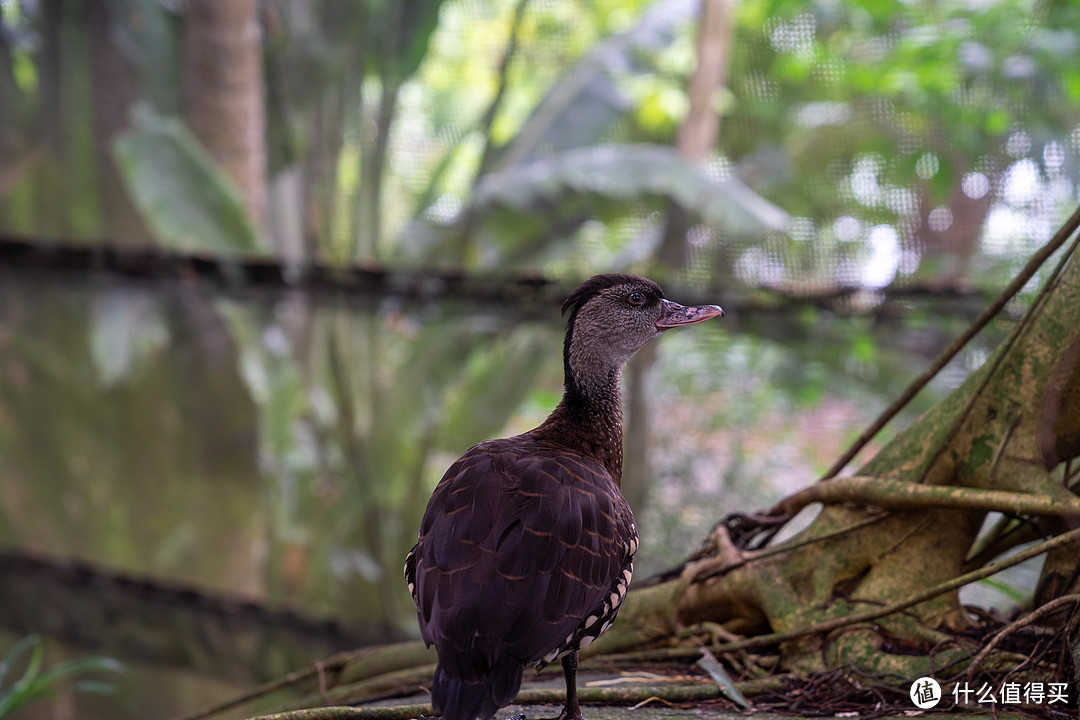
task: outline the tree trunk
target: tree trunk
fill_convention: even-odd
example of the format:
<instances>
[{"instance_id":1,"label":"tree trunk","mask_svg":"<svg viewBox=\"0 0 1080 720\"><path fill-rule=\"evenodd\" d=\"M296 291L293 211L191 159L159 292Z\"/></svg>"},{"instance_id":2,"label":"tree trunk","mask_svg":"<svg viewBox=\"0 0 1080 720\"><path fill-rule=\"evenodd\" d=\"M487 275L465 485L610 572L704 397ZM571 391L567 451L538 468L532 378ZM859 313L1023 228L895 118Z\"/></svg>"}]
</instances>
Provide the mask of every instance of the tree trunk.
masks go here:
<instances>
[{"instance_id":1,"label":"tree trunk","mask_svg":"<svg viewBox=\"0 0 1080 720\"><path fill-rule=\"evenodd\" d=\"M704 163L715 144L719 131L719 115L716 102L718 92L725 86L734 28L733 16L734 0L703 0L697 46L697 64L689 81L688 94L689 108L677 134L676 148L681 155L692 162ZM689 228L685 211L673 206L669 209L664 239L658 253L658 261L667 268L679 271L687 265L686 233Z\"/></svg>"},{"instance_id":2,"label":"tree trunk","mask_svg":"<svg viewBox=\"0 0 1080 720\"><path fill-rule=\"evenodd\" d=\"M252 222L260 229L264 227L266 184L264 84L262 69L260 30L256 0L188 0L183 24L182 77L184 115L189 127L240 190Z\"/></svg>"},{"instance_id":3,"label":"tree trunk","mask_svg":"<svg viewBox=\"0 0 1080 720\"><path fill-rule=\"evenodd\" d=\"M719 116L715 102L718 91L725 85L734 27L733 16L734 0L702 0L697 49L697 65L690 79L688 89L689 109L676 137L676 148L683 157L695 162L704 163L714 146L719 129ZM640 511L646 501L651 474L647 450L651 433L650 379L658 350L654 343L643 348L631 362L628 371L628 418L625 442L625 469L622 482L623 493L632 507ZM686 234L690 228L686 211L673 203L668 206L663 240L656 256L660 279L686 268L687 260Z\"/></svg>"},{"instance_id":4,"label":"tree trunk","mask_svg":"<svg viewBox=\"0 0 1080 720\"><path fill-rule=\"evenodd\" d=\"M972 259L976 255L983 232L983 227L991 207L992 195L988 192L980 197L972 198L964 191L963 179L968 169L964 159L958 152L946 152L939 153L948 157L954 179L943 204L936 206L929 181L923 181L919 188L920 220L915 232L915 240L921 246L922 260L916 279L925 278L930 286L938 289L957 288L964 284Z\"/></svg>"}]
</instances>

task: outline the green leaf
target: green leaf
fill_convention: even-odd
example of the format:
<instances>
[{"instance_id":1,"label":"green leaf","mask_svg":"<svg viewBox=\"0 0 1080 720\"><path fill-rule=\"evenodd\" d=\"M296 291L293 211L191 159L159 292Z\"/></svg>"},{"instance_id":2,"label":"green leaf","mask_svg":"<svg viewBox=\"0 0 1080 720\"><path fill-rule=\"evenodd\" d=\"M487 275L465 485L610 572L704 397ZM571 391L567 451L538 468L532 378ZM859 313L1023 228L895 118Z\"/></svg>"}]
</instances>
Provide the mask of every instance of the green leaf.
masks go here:
<instances>
[{"instance_id":1,"label":"green leaf","mask_svg":"<svg viewBox=\"0 0 1080 720\"><path fill-rule=\"evenodd\" d=\"M1012 118L1008 109L1002 108L998 108L987 113L985 117L985 129L986 133L992 136L1003 135L1012 125Z\"/></svg>"},{"instance_id":2,"label":"green leaf","mask_svg":"<svg viewBox=\"0 0 1080 720\"><path fill-rule=\"evenodd\" d=\"M124 669L122 664L110 658L96 657L79 658L58 663L43 671L44 643L40 635L30 635L16 643L0 661L0 686L13 666L25 653L30 652L28 664L21 677L6 691L0 690L0 719L36 700L55 694L57 685L71 678L89 673L107 672L118 673ZM107 681L91 680L81 680L71 685L72 690L102 694L115 691L115 686Z\"/></svg>"},{"instance_id":3,"label":"green leaf","mask_svg":"<svg viewBox=\"0 0 1080 720\"><path fill-rule=\"evenodd\" d=\"M15 710L48 693L48 687L37 682L43 660L43 645L40 635L31 635L15 645L4 658L4 675L9 670L11 665L26 651L30 651L30 658L27 667L20 678L14 683L9 691L0 695L0 718L4 717Z\"/></svg>"},{"instance_id":4,"label":"green leaf","mask_svg":"<svg viewBox=\"0 0 1080 720\"><path fill-rule=\"evenodd\" d=\"M52 666L40 675L38 679L42 684L54 685L59 682L75 676L91 673L121 673L124 668L123 664L113 658L99 657L84 657L61 662Z\"/></svg>"},{"instance_id":5,"label":"green leaf","mask_svg":"<svg viewBox=\"0 0 1080 720\"><path fill-rule=\"evenodd\" d=\"M877 363L878 357L878 348L873 335L866 333L861 333L853 339L851 351L853 356L857 362L868 365Z\"/></svg>"},{"instance_id":6,"label":"green leaf","mask_svg":"<svg viewBox=\"0 0 1080 720\"><path fill-rule=\"evenodd\" d=\"M41 638L39 635L33 634L24 638L15 644L0 660L0 685L2 685L7 674L22 654L41 644Z\"/></svg>"},{"instance_id":7,"label":"green leaf","mask_svg":"<svg viewBox=\"0 0 1080 720\"><path fill-rule=\"evenodd\" d=\"M1017 603L1022 603L1029 599L1030 590L1026 588L1022 589L1008 583L997 580L993 578L984 578L979 581L980 584L993 588L1003 594L1011 601Z\"/></svg>"},{"instance_id":8,"label":"green leaf","mask_svg":"<svg viewBox=\"0 0 1080 720\"><path fill-rule=\"evenodd\" d=\"M513 334L503 342L494 345L492 350L480 349L472 353L467 364L467 375L459 388L451 394L442 427L440 446L448 450L461 449L476 442L477 438L493 436L502 430L533 388L535 376L551 356L545 352L551 347L552 337L547 333L526 326L516 328ZM506 368L514 368L515 372L506 372Z\"/></svg>"},{"instance_id":9,"label":"green leaf","mask_svg":"<svg viewBox=\"0 0 1080 720\"><path fill-rule=\"evenodd\" d=\"M623 205L630 201L651 198L671 200L705 222L738 234L756 234L768 230L782 230L787 222L787 214L736 179L718 181L709 177L702 168L680 156L674 148L658 145L639 144L598 146L571 150L548 159L485 176L479 185L473 205L476 210L502 205L525 210L550 212L551 202L558 202L567 195L589 196Z\"/></svg>"},{"instance_id":10,"label":"green leaf","mask_svg":"<svg viewBox=\"0 0 1080 720\"><path fill-rule=\"evenodd\" d=\"M668 146L639 144L597 146L572 149L545 159L485 175L479 184L471 206L446 226L414 222L404 230L402 248L429 263L450 252L465 233L476 232L488 243L483 258L486 265L527 262L550 249L558 238L573 239L572 231L590 218L612 221L641 211L643 202L661 211L668 202L682 207L692 220L717 227L732 235L754 235L786 227L787 214L736 179L716 180Z\"/></svg>"},{"instance_id":11,"label":"green leaf","mask_svg":"<svg viewBox=\"0 0 1080 720\"><path fill-rule=\"evenodd\" d=\"M117 136L112 149L127 190L144 219L159 241L168 247L188 251L206 251L218 253L250 253L259 251L259 242L239 194L231 182L180 120L159 114L146 103L136 106L132 128Z\"/></svg>"}]
</instances>

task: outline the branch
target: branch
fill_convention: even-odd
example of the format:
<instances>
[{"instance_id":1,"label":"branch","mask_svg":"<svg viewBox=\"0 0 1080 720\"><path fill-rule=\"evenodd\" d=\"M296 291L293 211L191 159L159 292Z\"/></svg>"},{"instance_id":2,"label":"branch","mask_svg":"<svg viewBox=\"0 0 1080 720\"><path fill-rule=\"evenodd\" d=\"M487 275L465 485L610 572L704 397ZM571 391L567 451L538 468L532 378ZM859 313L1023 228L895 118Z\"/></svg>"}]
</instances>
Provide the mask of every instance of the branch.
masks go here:
<instances>
[{"instance_id":1,"label":"branch","mask_svg":"<svg viewBox=\"0 0 1080 720\"><path fill-rule=\"evenodd\" d=\"M451 297L501 307L512 305L517 312L532 312L558 305L579 281L555 282L530 271L494 276L469 274L459 269L434 268L400 269L373 263L342 265L314 262L299 262L268 256L244 256L177 251L159 247L121 248L106 238L75 242L53 237L20 237L0 233L0 274L6 270L27 271L57 276L106 277L115 281L149 284L198 283L226 295L246 295L257 291L277 295L300 292L319 300L381 299L388 296L421 302ZM887 288L877 294L875 304L854 305L848 300L865 289L843 287L807 292L789 292L774 288L751 288L768 294L774 300L762 301L761 292L725 301L725 307L743 316L791 314L813 306L848 316L879 312L890 303L933 301L937 316L968 317L967 304L977 295L946 290L933 293L920 286L905 285ZM689 288L669 288L691 305L713 300Z\"/></svg>"},{"instance_id":2,"label":"branch","mask_svg":"<svg viewBox=\"0 0 1080 720\"><path fill-rule=\"evenodd\" d=\"M106 276L113 280L160 285L175 283L196 283L226 295L246 295L256 290L276 295L299 292L308 294L317 299L345 300L394 297L423 302L449 297L460 298L495 306L514 305L517 310L558 306L572 287L548 280L533 273L521 273L501 278L469 275L457 269L395 270L376 264L342 265L290 261L266 256L237 256L179 251L156 247L129 249L110 245L107 238L82 243L51 238L21 238L0 234L0 271L37 272L62 277L79 276L87 278Z\"/></svg>"},{"instance_id":3,"label":"branch","mask_svg":"<svg viewBox=\"0 0 1080 720\"><path fill-rule=\"evenodd\" d=\"M496 91L480 120L477 129L484 139L484 144L474 178L471 185L472 190L470 195L474 195L482 177L490 168L492 158L496 149L494 145L491 131L495 118L502 106L508 84L508 69L517 52L522 23L529 0L518 0L512 20L509 37L498 67L498 79Z\"/></svg>"}]
</instances>

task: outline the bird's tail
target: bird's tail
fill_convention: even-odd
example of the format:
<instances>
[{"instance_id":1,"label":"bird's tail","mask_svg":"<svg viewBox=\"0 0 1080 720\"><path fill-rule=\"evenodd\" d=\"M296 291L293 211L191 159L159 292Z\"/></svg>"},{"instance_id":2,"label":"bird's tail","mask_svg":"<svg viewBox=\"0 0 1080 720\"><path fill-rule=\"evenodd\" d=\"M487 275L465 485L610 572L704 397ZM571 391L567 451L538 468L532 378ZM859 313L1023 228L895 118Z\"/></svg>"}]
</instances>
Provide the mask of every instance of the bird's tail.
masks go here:
<instances>
[{"instance_id":1,"label":"bird's tail","mask_svg":"<svg viewBox=\"0 0 1080 720\"><path fill-rule=\"evenodd\" d=\"M434 712L445 720L488 720L501 708L511 702L517 694L522 682L523 664L518 660L511 658L501 658L485 677L472 681L455 678L446 673L442 663L438 663L434 676L431 693L431 699Z\"/></svg>"}]
</instances>

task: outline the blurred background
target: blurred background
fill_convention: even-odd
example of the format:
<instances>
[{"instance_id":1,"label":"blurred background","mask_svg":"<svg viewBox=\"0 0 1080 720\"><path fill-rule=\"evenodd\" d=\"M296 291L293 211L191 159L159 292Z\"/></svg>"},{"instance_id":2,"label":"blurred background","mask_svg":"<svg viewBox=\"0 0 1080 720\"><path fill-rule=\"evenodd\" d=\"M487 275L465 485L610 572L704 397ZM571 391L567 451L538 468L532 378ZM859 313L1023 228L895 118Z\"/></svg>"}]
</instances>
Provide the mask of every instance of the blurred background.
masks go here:
<instances>
[{"instance_id":1,"label":"blurred background","mask_svg":"<svg viewBox=\"0 0 1080 720\"><path fill-rule=\"evenodd\" d=\"M17 717L172 717L346 647L416 636L414 613L400 571L431 489L447 465L474 442L534 427L561 396L561 298L592 273L632 270L661 281L672 300L723 304L727 318L666 336L628 370L627 491L641 528L640 578L679 562L726 513L756 511L820 476L877 413L982 309L1076 206L1080 152L1080 5L1063 0L654 0L363 0L0 0L0 656L35 631L46 634L45 663L99 654L125 663L124 673L107 675L110 694L72 693L22 709ZM1034 282L998 323L980 335L906 412L908 421L982 363L1037 287ZM984 586L980 603L1005 605L1024 595L1025 572Z\"/></svg>"}]
</instances>

